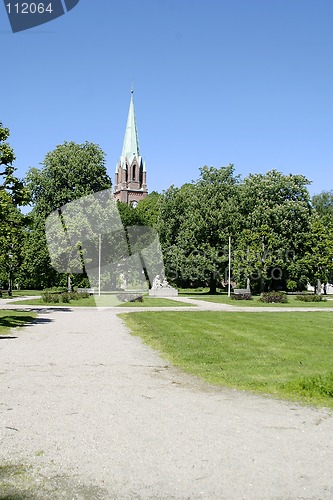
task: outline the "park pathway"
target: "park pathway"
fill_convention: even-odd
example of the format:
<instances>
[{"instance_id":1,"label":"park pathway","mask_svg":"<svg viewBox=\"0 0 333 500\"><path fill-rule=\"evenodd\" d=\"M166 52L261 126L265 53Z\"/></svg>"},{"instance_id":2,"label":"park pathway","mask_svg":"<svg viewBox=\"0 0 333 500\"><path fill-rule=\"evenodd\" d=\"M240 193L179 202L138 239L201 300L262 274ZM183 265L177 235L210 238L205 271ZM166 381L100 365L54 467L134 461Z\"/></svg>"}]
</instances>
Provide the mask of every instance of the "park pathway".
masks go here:
<instances>
[{"instance_id":1,"label":"park pathway","mask_svg":"<svg viewBox=\"0 0 333 500\"><path fill-rule=\"evenodd\" d=\"M117 315L119 308L99 309L40 308L36 322L0 340L0 461L23 462L29 464L47 479L36 486L41 498L122 499L333 499L333 417L331 412L258 396L245 392L213 387L181 373L129 332Z\"/></svg>"}]
</instances>

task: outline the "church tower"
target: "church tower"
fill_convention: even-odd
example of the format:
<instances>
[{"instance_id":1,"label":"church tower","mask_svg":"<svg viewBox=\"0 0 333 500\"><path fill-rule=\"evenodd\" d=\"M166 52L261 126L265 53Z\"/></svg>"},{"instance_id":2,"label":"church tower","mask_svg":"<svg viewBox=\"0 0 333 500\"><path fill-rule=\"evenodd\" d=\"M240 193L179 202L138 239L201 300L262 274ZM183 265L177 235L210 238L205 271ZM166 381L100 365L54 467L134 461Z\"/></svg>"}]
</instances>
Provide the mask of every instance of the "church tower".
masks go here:
<instances>
[{"instance_id":1,"label":"church tower","mask_svg":"<svg viewBox=\"0 0 333 500\"><path fill-rule=\"evenodd\" d=\"M115 200L136 206L138 202L146 197L148 193L146 181L146 170L145 163L140 155L137 129L135 116L133 96L133 90L132 90L125 134L122 152L120 159L116 167L115 178Z\"/></svg>"}]
</instances>

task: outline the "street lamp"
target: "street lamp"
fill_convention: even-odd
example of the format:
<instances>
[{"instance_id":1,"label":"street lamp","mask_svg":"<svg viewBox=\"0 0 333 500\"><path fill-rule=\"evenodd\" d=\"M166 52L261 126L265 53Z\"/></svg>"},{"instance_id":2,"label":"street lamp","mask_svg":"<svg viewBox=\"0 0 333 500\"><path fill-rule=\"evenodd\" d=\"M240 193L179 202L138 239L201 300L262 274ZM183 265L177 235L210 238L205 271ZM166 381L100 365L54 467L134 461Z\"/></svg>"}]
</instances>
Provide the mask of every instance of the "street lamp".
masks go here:
<instances>
[{"instance_id":1,"label":"street lamp","mask_svg":"<svg viewBox=\"0 0 333 500\"><path fill-rule=\"evenodd\" d=\"M10 251L8 255L10 260L9 263L10 264L9 271L9 285L8 294L11 298L12 297L13 283L12 268L12 264L13 254L11 250Z\"/></svg>"}]
</instances>

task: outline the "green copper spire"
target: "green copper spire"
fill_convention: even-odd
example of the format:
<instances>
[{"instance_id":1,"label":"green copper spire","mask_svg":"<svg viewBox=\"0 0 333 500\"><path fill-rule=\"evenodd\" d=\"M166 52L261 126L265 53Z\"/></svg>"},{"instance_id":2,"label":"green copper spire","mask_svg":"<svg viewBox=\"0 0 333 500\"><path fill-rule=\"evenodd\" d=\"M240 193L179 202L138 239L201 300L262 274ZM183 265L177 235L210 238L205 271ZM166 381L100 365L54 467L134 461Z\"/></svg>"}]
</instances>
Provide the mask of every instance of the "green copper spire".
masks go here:
<instances>
[{"instance_id":1,"label":"green copper spire","mask_svg":"<svg viewBox=\"0 0 333 500\"><path fill-rule=\"evenodd\" d=\"M124 140L122 152L122 157L127 158L131 163L135 155L138 160L140 156L138 137L135 115L133 97L133 89L131 92L131 97L129 110Z\"/></svg>"}]
</instances>

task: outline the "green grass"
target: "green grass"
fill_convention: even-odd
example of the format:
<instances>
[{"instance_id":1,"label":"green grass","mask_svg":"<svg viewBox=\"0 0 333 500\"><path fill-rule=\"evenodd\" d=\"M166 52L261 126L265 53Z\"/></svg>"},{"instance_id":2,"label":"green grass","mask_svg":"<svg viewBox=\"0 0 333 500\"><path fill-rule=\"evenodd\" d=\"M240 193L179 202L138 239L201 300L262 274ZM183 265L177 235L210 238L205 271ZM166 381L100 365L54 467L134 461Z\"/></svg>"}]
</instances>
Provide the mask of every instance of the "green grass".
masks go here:
<instances>
[{"instance_id":1,"label":"green grass","mask_svg":"<svg viewBox=\"0 0 333 500\"><path fill-rule=\"evenodd\" d=\"M24 296L38 296L42 294L42 291L40 290L13 290L13 298Z\"/></svg>"},{"instance_id":2,"label":"green grass","mask_svg":"<svg viewBox=\"0 0 333 500\"><path fill-rule=\"evenodd\" d=\"M10 329L24 326L24 325L33 321L36 316L36 313L27 312L23 312L11 310L0 310L0 335L7 335L10 331Z\"/></svg>"},{"instance_id":3,"label":"green grass","mask_svg":"<svg viewBox=\"0 0 333 500\"><path fill-rule=\"evenodd\" d=\"M27 467L21 464L5 464L0 466L0 498L6 500L20 500L33 498L32 485L33 487L33 478L30 477Z\"/></svg>"},{"instance_id":4,"label":"green grass","mask_svg":"<svg viewBox=\"0 0 333 500\"><path fill-rule=\"evenodd\" d=\"M207 295L208 294L199 295L195 295L188 293L186 296L193 299L206 301L216 303L227 304L238 307L279 307L316 308L333 308L333 300L328 300L325 302L308 302L298 301L294 295L288 295L288 302L284 304L282 303L267 303L261 302L259 296L254 296L252 300L235 300L227 296L227 294Z\"/></svg>"},{"instance_id":5,"label":"green grass","mask_svg":"<svg viewBox=\"0 0 333 500\"><path fill-rule=\"evenodd\" d=\"M187 306L191 307L189 304L182 302L175 301L171 299L144 297L142 302L129 302L119 303L119 301L111 295L104 296L98 297L96 299L92 296L77 300L72 300L68 303L57 303L45 302L41 299L30 299L19 301L15 301L15 304L22 305L44 305L51 306L74 307L105 307L109 306L132 307L170 307L174 306L179 307ZM195 307L194 303L192 307Z\"/></svg>"},{"instance_id":6,"label":"green grass","mask_svg":"<svg viewBox=\"0 0 333 500\"><path fill-rule=\"evenodd\" d=\"M251 390L275 396L333 408L333 312L292 312L287 314L255 312L251 313L219 312L174 312L127 313L121 315L135 335L139 335L146 343L159 350L164 357L185 371L198 376L211 383L241 389Z\"/></svg>"}]
</instances>

